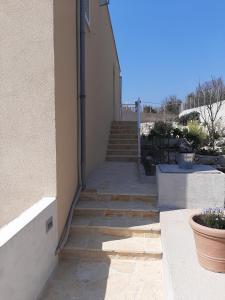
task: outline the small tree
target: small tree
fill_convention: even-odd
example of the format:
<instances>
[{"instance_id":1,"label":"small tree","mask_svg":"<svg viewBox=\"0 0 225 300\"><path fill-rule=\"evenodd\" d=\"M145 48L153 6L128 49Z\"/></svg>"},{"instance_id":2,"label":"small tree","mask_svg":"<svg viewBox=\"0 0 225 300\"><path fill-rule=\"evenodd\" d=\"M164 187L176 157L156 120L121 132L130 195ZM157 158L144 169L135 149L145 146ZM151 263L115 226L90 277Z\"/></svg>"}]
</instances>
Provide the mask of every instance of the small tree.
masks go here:
<instances>
[{"instance_id":1,"label":"small tree","mask_svg":"<svg viewBox=\"0 0 225 300\"><path fill-rule=\"evenodd\" d=\"M146 113L157 113L157 110L152 107L153 106L147 105L145 107L144 105L143 112Z\"/></svg>"},{"instance_id":2,"label":"small tree","mask_svg":"<svg viewBox=\"0 0 225 300\"><path fill-rule=\"evenodd\" d=\"M212 79L213 80L202 85L200 83L196 93L199 98L199 102L201 102L203 106L200 106L200 110L202 118L207 129L209 134L209 140L213 151L215 151L215 142L217 135L217 124L219 120L218 116L219 112L220 111L223 104L224 90L224 86L225 85L221 84L221 79L216 80Z\"/></svg>"},{"instance_id":3,"label":"small tree","mask_svg":"<svg viewBox=\"0 0 225 300\"><path fill-rule=\"evenodd\" d=\"M161 111L165 112L166 113L174 114L175 115L179 115L180 109L180 108L182 101L180 100L175 96L170 96L165 99L161 106Z\"/></svg>"}]
</instances>

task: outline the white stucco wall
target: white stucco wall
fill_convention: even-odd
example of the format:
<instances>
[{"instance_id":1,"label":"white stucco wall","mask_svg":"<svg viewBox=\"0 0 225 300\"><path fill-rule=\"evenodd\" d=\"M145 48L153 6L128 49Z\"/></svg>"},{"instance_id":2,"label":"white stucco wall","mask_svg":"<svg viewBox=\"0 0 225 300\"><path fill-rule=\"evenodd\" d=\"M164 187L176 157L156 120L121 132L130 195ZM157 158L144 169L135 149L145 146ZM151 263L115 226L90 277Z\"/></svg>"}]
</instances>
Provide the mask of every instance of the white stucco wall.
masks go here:
<instances>
[{"instance_id":1,"label":"white stucco wall","mask_svg":"<svg viewBox=\"0 0 225 300\"><path fill-rule=\"evenodd\" d=\"M0 233L0 300L36 300L57 263L57 258L55 255L55 250L57 246L58 237L57 218L57 203L55 198L44 198L23 213L17 218L7 225L1 228ZM53 217L53 227L46 233L46 221L51 217Z\"/></svg>"},{"instance_id":2,"label":"white stucco wall","mask_svg":"<svg viewBox=\"0 0 225 300\"><path fill-rule=\"evenodd\" d=\"M207 111L205 106L201 106L203 107L200 107L188 109L185 110L180 113L179 117L183 116L192 112L199 112L200 114L201 121L203 122L202 114L205 114ZM217 119L218 121L220 118L221 124L221 125L225 126L225 101L223 101L222 104L222 106L218 114ZM217 106L217 104L213 104L213 112L215 113Z\"/></svg>"}]
</instances>

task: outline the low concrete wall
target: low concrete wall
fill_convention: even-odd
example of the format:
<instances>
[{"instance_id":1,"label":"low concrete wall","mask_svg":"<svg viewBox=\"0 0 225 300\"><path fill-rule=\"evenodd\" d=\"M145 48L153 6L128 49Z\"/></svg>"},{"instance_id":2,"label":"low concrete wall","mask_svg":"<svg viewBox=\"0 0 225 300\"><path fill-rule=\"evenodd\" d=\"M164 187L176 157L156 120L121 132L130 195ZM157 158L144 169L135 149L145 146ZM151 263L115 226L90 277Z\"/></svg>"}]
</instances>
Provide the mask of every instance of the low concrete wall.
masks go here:
<instances>
[{"instance_id":1,"label":"low concrete wall","mask_svg":"<svg viewBox=\"0 0 225 300\"><path fill-rule=\"evenodd\" d=\"M223 207L224 207L225 183L225 175L219 171L210 166L204 165L194 165L192 170L179 169L178 165L159 165L156 170L158 187L158 201L160 209L170 209L193 208Z\"/></svg>"},{"instance_id":2,"label":"low concrete wall","mask_svg":"<svg viewBox=\"0 0 225 300\"><path fill-rule=\"evenodd\" d=\"M57 263L57 258L55 255L55 251L58 239L57 216L57 206L55 198L44 198L35 204L6 226L0 230L0 299L5 300L34 300L38 297ZM47 233L46 229L46 221L50 219L51 217L53 221L53 225Z\"/></svg>"}]
</instances>

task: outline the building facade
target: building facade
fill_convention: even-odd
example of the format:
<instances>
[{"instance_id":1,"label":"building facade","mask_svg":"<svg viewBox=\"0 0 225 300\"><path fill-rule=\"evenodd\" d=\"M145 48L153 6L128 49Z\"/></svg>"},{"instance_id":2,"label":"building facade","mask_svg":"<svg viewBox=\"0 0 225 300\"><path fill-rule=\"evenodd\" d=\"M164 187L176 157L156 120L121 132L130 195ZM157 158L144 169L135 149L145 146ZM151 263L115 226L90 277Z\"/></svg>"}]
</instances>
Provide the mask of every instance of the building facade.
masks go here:
<instances>
[{"instance_id":1,"label":"building facade","mask_svg":"<svg viewBox=\"0 0 225 300\"><path fill-rule=\"evenodd\" d=\"M111 121L120 119L121 86L120 67L113 33L107 1L99 0L10 0L0 2L0 99L1 103L0 118L0 174L1 190L0 213L0 228L12 221L45 197L56 199L56 226L55 230L58 242L65 226L71 206L78 189L85 185L85 180L92 170L104 161ZM4 248L7 244L1 243L1 254L4 261Z\"/></svg>"}]
</instances>

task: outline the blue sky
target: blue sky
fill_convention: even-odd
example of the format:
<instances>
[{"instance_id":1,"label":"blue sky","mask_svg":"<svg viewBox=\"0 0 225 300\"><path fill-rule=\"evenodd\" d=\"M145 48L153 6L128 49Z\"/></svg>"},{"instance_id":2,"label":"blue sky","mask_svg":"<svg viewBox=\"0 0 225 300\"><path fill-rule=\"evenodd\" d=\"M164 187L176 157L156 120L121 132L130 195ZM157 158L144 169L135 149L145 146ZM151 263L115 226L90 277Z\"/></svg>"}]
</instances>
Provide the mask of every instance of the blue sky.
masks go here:
<instances>
[{"instance_id":1,"label":"blue sky","mask_svg":"<svg viewBox=\"0 0 225 300\"><path fill-rule=\"evenodd\" d=\"M222 76L225 80L225 1L223 0L148 0L110 0L110 8L114 31L116 39L122 72L123 80L123 102L131 102L140 96L143 102L160 103L166 96L173 95L184 98L187 93L192 91L199 83L209 79L213 76Z\"/></svg>"}]
</instances>

